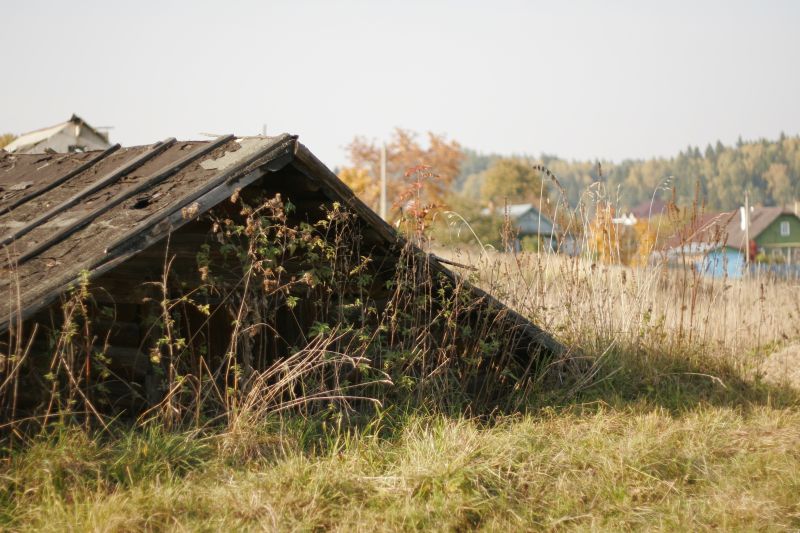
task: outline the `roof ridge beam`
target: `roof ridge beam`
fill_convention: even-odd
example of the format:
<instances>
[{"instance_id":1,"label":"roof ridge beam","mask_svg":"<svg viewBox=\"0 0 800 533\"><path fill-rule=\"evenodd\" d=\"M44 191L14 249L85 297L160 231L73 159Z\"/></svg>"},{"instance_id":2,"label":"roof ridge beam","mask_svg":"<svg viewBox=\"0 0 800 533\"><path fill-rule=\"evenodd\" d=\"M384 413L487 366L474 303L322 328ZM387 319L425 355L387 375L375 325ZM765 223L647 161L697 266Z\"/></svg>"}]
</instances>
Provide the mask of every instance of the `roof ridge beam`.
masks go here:
<instances>
[{"instance_id":1,"label":"roof ridge beam","mask_svg":"<svg viewBox=\"0 0 800 533\"><path fill-rule=\"evenodd\" d=\"M268 145L243 161L209 179L203 186L151 215L135 228L116 240L105 249L106 254L115 254L122 246L167 218L173 213L180 211L218 187L234 182L243 176L248 169L267 157L266 165L277 162L281 164L289 164L295 153L297 136L284 135L283 137ZM268 170L279 170L278 165L274 165Z\"/></svg>"}]
</instances>

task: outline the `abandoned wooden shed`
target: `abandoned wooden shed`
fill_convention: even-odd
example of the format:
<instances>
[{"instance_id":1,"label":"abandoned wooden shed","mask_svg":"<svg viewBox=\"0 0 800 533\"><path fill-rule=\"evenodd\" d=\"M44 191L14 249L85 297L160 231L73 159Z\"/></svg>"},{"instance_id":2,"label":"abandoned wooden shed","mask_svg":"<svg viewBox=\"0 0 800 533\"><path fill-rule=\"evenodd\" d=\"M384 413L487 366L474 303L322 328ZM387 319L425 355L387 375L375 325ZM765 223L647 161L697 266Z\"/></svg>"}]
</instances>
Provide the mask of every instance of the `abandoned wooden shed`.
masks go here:
<instances>
[{"instance_id":1,"label":"abandoned wooden shed","mask_svg":"<svg viewBox=\"0 0 800 533\"><path fill-rule=\"evenodd\" d=\"M237 375L262 368L302 347L323 326L354 312L353 321L377 330L388 310L398 311L397 296L408 292L409 315L420 310L419 297L425 297L441 310L449 296L465 303L456 322L452 310L442 313L453 326L448 341L462 351L467 343L479 343L488 361L514 360L522 373L561 348L547 333L445 267L439 259L412 246L359 199L293 135L270 137L221 137L212 141L177 141L171 138L152 145L82 153L27 155L0 153L0 246L2 250L0 325L3 372L8 374L26 359L24 386L15 393L14 404L40 401L34 391L53 388L45 377L57 365L48 356L85 334L86 363L62 362L76 365L75 375L102 374L103 390L115 408L140 408L157 402L165 389L156 383L169 371L161 354L191 350L193 359L183 357L184 374L208 372L209 379L230 382L229 371L222 377L202 358L233 359ZM427 281L392 282L411 261L423 270ZM403 334L399 331L376 334L389 349ZM440 331L427 334L433 344L448 336ZM76 298L84 303L79 313L67 304ZM333 281L339 264L348 280ZM428 342L417 332L409 345ZM258 270L258 284L246 277ZM316 261L329 261L325 268L314 267ZM272 217L266 222L253 222L261 216Z\"/></svg>"}]
</instances>

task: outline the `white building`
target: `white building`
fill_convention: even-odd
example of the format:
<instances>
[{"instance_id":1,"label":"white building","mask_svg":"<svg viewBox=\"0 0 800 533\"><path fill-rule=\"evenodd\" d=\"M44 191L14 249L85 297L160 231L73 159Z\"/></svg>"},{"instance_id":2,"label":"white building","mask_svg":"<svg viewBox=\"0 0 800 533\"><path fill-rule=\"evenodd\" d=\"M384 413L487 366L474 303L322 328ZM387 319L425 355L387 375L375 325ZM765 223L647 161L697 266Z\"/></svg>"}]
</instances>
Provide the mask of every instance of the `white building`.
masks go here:
<instances>
[{"instance_id":1,"label":"white building","mask_svg":"<svg viewBox=\"0 0 800 533\"><path fill-rule=\"evenodd\" d=\"M97 131L74 113L68 121L49 127L23 134L7 145L3 149L8 152L33 154L50 152L65 153L107 149L110 145L107 133Z\"/></svg>"}]
</instances>

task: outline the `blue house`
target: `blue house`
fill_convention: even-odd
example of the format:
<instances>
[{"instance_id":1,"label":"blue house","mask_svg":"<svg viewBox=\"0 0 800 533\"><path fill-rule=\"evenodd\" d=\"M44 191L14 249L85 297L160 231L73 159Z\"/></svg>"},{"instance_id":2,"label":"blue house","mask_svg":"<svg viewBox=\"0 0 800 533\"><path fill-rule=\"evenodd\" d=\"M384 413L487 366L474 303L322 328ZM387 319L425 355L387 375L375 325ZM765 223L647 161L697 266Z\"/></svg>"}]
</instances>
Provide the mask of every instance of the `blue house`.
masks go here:
<instances>
[{"instance_id":1,"label":"blue house","mask_svg":"<svg viewBox=\"0 0 800 533\"><path fill-rule=\"evenodd\" d=\"M745 259L744 255L740 250L727 246L718 246L705 254L703 258L696 263L701 272L705 275L717 278L725 277L730 278L738 278L742 276L745 266Z\"/></svg>"}]
</instances>

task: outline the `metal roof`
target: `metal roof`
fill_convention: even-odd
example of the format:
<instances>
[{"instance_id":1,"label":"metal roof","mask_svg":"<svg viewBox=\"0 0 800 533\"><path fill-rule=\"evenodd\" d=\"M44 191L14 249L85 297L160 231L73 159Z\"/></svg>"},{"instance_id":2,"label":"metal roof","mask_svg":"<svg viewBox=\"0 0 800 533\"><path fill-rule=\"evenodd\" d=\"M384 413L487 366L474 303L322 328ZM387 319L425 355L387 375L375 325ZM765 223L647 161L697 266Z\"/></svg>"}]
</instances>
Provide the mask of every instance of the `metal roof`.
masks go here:
<instances>
[{"instance_id":1,"label":"metal roof","mask_svg":"<svg viewBox=\"0 0 800 533\"><path fill-rule=\"evenodd\" d=\"M509 217L513 219L521 217L531 211L533 211L538 215L542 216L543 219L549 221L550 219L541 213L541 211L532 203L523 203L519 204L510 204L506 206L499 206L494 208L494 214L501 216L504 216L507 212ZM489 215L491 212L489 208L485 208L480 212L484 215Z\"/></svg>"},{"instance_id":2,"label":"metal roof","mask_svg":"<svg viewBox=\"0 0 800 533\"><path fill-rule=\"evenodd\" d=\"M313 182L326 197L349 207L388 245L403 244L404 240L396 231L356 197L354 193L292 135L284 134L276 137L220 137L212 141L180 141L170 138L152 145L124 148L115 145L104 151L68 154L11 154L0 151L0 292L0 332L8 330L19 317L26 319L55 301L69 285L78 281L84 271L94 280L209 210L233 194L291 163ZM503 309L511 320L551 353L563 348L545 332L477 287L466 285L477 299L496 309ZM432 268L455 282L456 276L434 256L425 254Z\"/></svg>"},{"instance_id":3,"label":"metal roof","mask_svg":"<svg viewBox=\"0 0 800 533\"><path fill-rule=\"evenodd\" d=\"M780 207L756 207L751 209L749 233L750 239L757 239L759 235L763 232L780 216L785 214L795 216L793 212ZM740 213L738 216L734 216L728 223L726 228L727 238L726 244L731 247L739 249L744 249L746 242L746 233L742 223L742 217Z\"/></svg>"},{"instance_id":4,"label":"metal roof","mask_svg":"<svg viewBox=\"0 0 800 533\"><path fill-rule=\"evenodd\" d=\"M498 216L504 216L508 214L509 218L513 220L520 225L519 229L525 234L530 234L553 235L558 230L552 220L541 212L533 203L522 203L520 204L511 204L501 207L494 207L494 214ZM488 216L491 212L489 208L485 208L481 210L481 215Z\"/></svg>"},{"instance_id":5,"label":"metal roof","mask_svg":"<svg viewBox=\"0 0 800 533\"><path fill-rule=\"evenodd\" d=\"M745 233L740 210L720 213L708 213L699 215L682 227L665 242L665 249L678 249L682 246L690 243L712 245L711 249L723 246L743 250L746 243ZM751 207L749 234L751 239L755 240L773 222L781 215L789 215L796 216L792 211L779 207Z\"/></svg>"},{"instance_id":6,"label":"metal roof","mask_svg":"<svg viewBox=\"0 0 800 533\"><path fill-rule=\"evenodd\" d=\"M91 137L96 138L91 143L93 149L100 149L109 146L107 136L103 135L81 118L74 114L67 121L48 127L32 131L21 135L2 148L8 152L25 152L30 150L40 143L62 133L67 133L70 127L88 131ZM68 135L78 138L78 134L68 133ZM40 152L45 151L40 149L35 151ZM89 141L92 139L84 139Z\"/></svg>"},{"instance_id":7,"label":"metal roof","mask_svg":"<svg viewBox=\"0 0 800 533\"><path fill-rule=\"evenodd\" d=\"M691 250L712 249L724 244L727 237L726 227L734 217L735 212L699 213L685 224L677 229L677 231L666 240L663 246L664 250Z\"/></svg>"}]
</instances>

